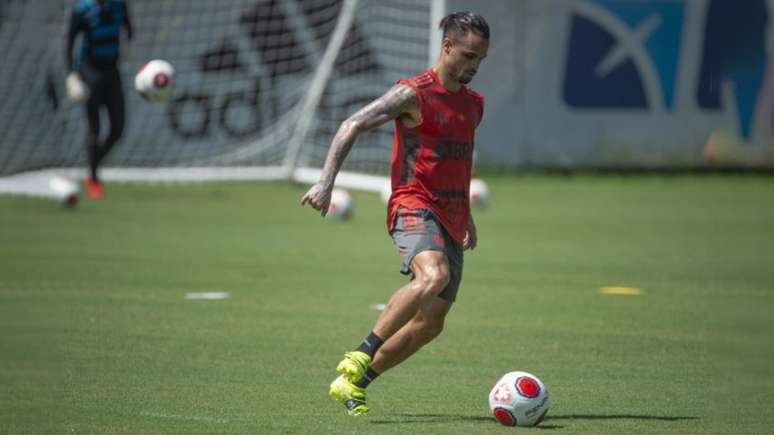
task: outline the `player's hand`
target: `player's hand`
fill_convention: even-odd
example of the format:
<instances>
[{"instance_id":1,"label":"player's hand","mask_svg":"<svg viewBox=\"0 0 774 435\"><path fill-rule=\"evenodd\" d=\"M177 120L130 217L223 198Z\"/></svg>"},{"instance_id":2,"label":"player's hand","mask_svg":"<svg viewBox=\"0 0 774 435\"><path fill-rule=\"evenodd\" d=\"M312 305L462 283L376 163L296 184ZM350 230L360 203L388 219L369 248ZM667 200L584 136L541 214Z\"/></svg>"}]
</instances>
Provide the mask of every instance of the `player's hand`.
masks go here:
<instances>
[{"instance_id":1,"label":"player's hand","mask_svg":"<svg viewBox=\"0 0 774 435\"><path fill-rule=\"evenodd\" d=\"M326 187L322 183L318 183L312 186L302 198L301 203L302 206L308 203L313 208L321 212L321 216L326 216L331 199L332 191L332 187Z\"/></svg>"},{"instance_id":2,"label":"player's hand","mask_svg":"<svg viewBox=\"0 0 774 435\"><path fill-rule=\"evenodd\" d=\"M469 220L468 226L465 238L463 241L463 250L473 250L477 245L477 230L474 222L471 216Z\"/></svg>"},{"instance_id":3,"label":"player's hand","mask_svg":"<svg viewBox=\"0 0 774 435\"><path fill-rule=\"evenodd\" d=\"M70 72L66 78L66 89L68 98L69 98L75 102L80 103L88 99L89 94L89 90L87 86L83 81L77 72Z\"/></svg>"}]
</instances>

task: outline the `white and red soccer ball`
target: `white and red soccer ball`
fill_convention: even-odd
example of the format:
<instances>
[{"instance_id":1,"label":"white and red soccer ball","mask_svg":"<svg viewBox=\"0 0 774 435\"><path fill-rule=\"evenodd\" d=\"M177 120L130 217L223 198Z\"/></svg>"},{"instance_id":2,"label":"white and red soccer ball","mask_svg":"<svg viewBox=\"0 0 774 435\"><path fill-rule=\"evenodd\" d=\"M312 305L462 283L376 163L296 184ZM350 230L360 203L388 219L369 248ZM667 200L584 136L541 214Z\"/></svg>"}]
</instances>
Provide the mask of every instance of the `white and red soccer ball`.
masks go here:
<instances>
[{"instance_id":1,"label":"white and red soccer ball","mask_svg":"<svg viewBox=\"0 0 774 435\"><path fill-rule=\"evenodd\" d=\"M148 62L142 66L135 76L135 87L138 93L149 102L162 102L168 100L173 95L175 70L171 64L164 60L155 59Z\"/></svg>"},{"instance_id":2,"label":"white and red soccer ball","mask_svg":"<svg viewBox=\"0 0 774 435\"><path fill-rule=\"evenodd\" d=\"M540 423L548 411L550 402L548 392L544 384L535 376L529 373L521 371L515 371L504 374L496 383L489 394L489 403L490 409L496 419L502 424L508 426L534 426Z\"/></svg>"},{"instance_id":3,"label":"white and red soccer ball","mask_svg":"<svg viewBox=\"0 0 774 435\"><path fill-rule=\"evenodd\" d=\"M483 180L476 178L471 180L469 188L470 203L471 207L482 209L488 207L490 199L490 196L488 186Z\"/></svg>"},{"instance_id":4,"label":"white and red soccer ball","mask_svg":"<svg viewBox=\"0 0 774 435\"><path fill-rule=\"evenodd\" d=\"M338 188L334 188L332 192L331 199L326 216L327 217L333 219L347 220L353 216L354 210L354 204L351 196L346 190Z\"/></svg>"}]
</instances>

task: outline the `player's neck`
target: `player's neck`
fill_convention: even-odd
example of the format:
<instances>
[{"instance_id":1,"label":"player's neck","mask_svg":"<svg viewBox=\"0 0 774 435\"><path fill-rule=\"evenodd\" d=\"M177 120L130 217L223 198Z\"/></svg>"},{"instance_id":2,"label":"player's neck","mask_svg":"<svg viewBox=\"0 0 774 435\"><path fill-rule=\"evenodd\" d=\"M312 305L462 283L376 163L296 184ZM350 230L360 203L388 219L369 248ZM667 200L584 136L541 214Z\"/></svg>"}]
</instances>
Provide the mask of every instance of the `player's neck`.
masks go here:
<instances>
[{"instance_id":1,"label":"player's neck","mask_svg":"<svg viewBox=\"0 0 774 435\"><path fill-rule=\"evenodd\" d=\"M451 92L457 93L463 85L460 82L451 77L440 62L431 68L436 74L439 80L445 89Z\"/></svg>"}]
</instances>

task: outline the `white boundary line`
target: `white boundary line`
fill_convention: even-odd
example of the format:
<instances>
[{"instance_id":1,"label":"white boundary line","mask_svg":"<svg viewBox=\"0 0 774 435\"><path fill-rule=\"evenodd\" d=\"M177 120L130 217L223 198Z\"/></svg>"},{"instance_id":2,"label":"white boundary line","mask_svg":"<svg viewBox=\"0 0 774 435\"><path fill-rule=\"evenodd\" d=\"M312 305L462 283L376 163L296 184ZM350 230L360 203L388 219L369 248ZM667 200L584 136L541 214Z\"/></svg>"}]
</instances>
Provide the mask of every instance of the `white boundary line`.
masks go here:
<instances>
[{"instance_id":1,"label":"white boundary line","mask_svg":"<svg viewBox=\"0 0 774 435\"><path fill-rule=\"evenodd\" d=\"M244 167L168 167L146 168L106 168L101 171L102 179L107 182L183 183L221 181L260 181L287 180L286 168L281 166L267 167ZM12 194L51 198L58 198L60 194L52 190L50 182L53 177L62 177L77 181L83 180L87 171L82 168L52 168L20 173L0 178L0 194ZM343 188L379 192L390 182L386 176L367 175L350 172L340 172L337 177L336 186ZM319 180L321 170L316 168L297 168L293 174L293 180L301 183L312 184Z\"/></svg>"}]
</instances>

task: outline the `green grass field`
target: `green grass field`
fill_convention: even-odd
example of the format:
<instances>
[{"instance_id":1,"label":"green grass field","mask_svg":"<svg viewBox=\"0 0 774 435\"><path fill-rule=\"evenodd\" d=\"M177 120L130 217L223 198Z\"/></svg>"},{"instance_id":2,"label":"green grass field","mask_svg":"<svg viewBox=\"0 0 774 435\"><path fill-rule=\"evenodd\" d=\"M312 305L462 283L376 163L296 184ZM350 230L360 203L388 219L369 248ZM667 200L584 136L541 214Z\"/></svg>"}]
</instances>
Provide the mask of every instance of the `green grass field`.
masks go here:
<instances>
[{"instance_id":1,"label":"green grass field","mask_svg":"<svg viewBox=\"0 0 774 435\"><path fill-rule=\"evenodd\" d=\"M771 433L774 422L774 176L520 176L493 174L486 178L492 191L493 207L476 213L481 245L466 257L465 279L443 335L404 364L383 375L369 389L370 416L351 418L326 395L337 361L368 333L378 313L369 306L384 302L406 279L397 273L399 258L384 228L384 208L376 194L355 192L356 218L349 222L330 222L298 204L304 188L283 183L238 183L175 185L109 184L104 201L84 201L74 210L65 210L51 201L0 196L0 433L291 433L306 434L507 433L542 430L560 433ZM488 415L487 391L502 373L518 369L534 372L548 385L552 403L547 419L538 429L504 428ZM641 288L641 296L611 296L597 292L604 285ZM188 292L230 292L231 299L210 301L184 299Z\"/></svg>"}]
</instances>

